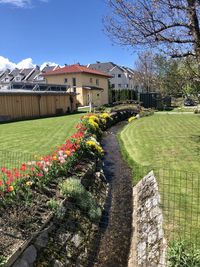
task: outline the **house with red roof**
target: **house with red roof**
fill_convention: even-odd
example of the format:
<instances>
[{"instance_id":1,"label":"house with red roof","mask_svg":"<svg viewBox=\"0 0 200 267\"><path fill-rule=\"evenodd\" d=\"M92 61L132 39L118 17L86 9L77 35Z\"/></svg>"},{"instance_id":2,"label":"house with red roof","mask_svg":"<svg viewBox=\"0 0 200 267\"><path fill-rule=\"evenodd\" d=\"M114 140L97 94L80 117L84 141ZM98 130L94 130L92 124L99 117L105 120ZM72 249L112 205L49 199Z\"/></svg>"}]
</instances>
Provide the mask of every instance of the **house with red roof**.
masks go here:
<instances>
[{"instance_id":1,"label":"house with red roof","mask_svg":"<svg viewBox=\"0 0 200 267\"><path fill-rule=\"evenodd\" d=\"M77 93L77 101L80 106L86 106L91 104L94 106L100 106L104 104L108 104L108 80L111 76L103 72L86 67L79 64L72 65L66 65L57 69L49 71L43 74L48 84L56 84L65 85L68 92L72 92Z\"/></svg>"}]
</instances>

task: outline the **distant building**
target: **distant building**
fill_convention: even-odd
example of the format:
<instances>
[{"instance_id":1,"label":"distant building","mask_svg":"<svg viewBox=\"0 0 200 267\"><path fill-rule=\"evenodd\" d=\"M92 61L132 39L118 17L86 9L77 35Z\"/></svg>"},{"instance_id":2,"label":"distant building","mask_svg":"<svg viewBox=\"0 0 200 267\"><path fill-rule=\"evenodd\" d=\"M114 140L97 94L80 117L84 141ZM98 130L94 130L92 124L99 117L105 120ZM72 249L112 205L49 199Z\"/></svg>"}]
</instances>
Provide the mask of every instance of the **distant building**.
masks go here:
<instances>
[{"instance_id":1,"label":"distant building","mask_svg":"<svg viewBox=\"0 0 200 267\"><path fill-rule=\"evenodd\" d=\"M2 71L0 73L0 89L6 90L9 89L16 89L21 88L21 89L25 88L30 90L38 87L36 85L46 84L46 81L43 75L45 72L59 68L58 64L55 66L51 66L47 65L41 70L39 66L34 67L36 68L32 68L20 69L16 68L12 70L6 69L8 70Z\"/></svg>"},{"instance_id":2,"label":"distant building","mask_svg":"<svg viewBox=\"0 0 200 267\"><path fill-rule=\"evenodd\" d=\"M68 88L68 92L72 92L77 93L77 100L80 106L86 106L91 103L95 106L99 106L108 103L108 78L111 78L111 76L101 71L88 68L79 64L75 64L73 65L65 66L65 67L53 70L54 71L49 71L43 74L48 83L53 84L59 84L64 85Z\"/></svg>"},{"instance_id":3,"label":"distant building","mask_svg":"<svg viewBox=\"0 0 200 267\"><path fill-rule=\"evenodd\" d=\"M87 68L91 68L96 70L101 71L111 76L110 81L110 85L112 89L117 89L115 90L124 89L129 89L137 91L141 91L141 86L136 82L135 75L135 71L128 67L122 66L120 66L112 62L108 62L100 63L102 62L97 62L94 64L88 64Z\"/></svg>"}]
</instances>

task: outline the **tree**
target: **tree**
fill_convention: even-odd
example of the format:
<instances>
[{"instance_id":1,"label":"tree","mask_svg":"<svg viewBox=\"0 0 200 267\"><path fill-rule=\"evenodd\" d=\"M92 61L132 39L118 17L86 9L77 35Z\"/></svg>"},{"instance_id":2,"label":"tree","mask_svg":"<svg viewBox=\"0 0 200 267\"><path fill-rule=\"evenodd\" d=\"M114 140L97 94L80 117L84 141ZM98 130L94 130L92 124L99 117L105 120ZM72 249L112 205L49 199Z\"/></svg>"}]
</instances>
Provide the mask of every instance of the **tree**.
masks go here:
<instances>
[{"instance_id":1,"label":"tree","mask_svg":"<svg viewBox=\"0 0 200 267\"><path fill-rule=\"evenodd\" d=\"M168 52L168 54L174 58L190 56L195 56L200 66L200 29L199 25L200 13L200 0L107 0L111 8L111 15L105 18L105 26L108 33L113 39L115 41L121 44L139 48L143 47L144 48L151 46L152 47L157 47Z\"/></svg>"},{"instance_id":2,"label":"tree","mask_svg":"<svg viewBox=\"0 0 200 267\"><path fill-rule=\"evenodd\" d=\"M142 87L146 92L155 91L156 89L155 83L156 79L154 67L154 54L149 51L146 52L138 54L138 58L135 63L135 77L134 77L137 84L140 84Z\"/></svg>"},{"instance_id":3,"label":"tree","mask_svg":"<svg viewBox=\"0 0 200 267\"><path fill-rule=\"evenodd\" d=\"M182 95L183 93L183 89L185 82L180 72L180 66L183 59L175 59L167 58L161 55L156 55L154 59L155 73L157 80L157 84L160 92L164 94L175 96Z\"/></svg>"},{"instance_id":4,"label":"tree","mask_svg":"<svg viewBox=\"0 0 200 267\"><path fill-rule=\"evenodd\" d=\"M135 80L138 84L142 85L143 89L148 92L152 92L159 91L164 95L181 96L196 95L200 92L200 87L199 80L196 74L197 72L198 66L191 57L174 59L169 57L164 56L161 54L154 54L150 51L146 51L138 55L135 66Z\"/></svg>"},{"instance_id":5,"label":"tree","mask_svg":"<svg viewBox=\"0 0 200 267\"><path fill-rule=\"evenodd\" d=\"M191 57L174 59L165 57L161 55L156 55L154 58L154 67L155 75L158 87L161 92L165 94L169 94L174 96L183 95L181 96L196 95L199 93L200 86L199 85L199 80L195 79L198 67L198 66Z\"/></svg>"}]
</instances>

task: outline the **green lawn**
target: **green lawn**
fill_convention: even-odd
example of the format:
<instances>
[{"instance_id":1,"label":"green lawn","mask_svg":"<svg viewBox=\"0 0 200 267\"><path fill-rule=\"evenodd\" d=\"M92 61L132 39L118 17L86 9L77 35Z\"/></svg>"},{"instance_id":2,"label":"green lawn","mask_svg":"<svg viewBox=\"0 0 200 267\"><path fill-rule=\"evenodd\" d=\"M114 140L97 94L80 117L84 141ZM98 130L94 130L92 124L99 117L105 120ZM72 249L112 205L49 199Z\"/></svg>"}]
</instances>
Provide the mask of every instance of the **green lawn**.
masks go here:
<instances>
[{"instance_id":1,"label":"green lawn","mask_svg":"<svg viewBox=\"0 0 200 267\"><path fill-rule=\"evenodd\" d=\"M78 122L83 113L74 114L58 117L47 118L3 124L0 125L0 166L17 166L19 162L26 161L33 159L35 155L45 155L52 151L59 145L63 143L69 136L75 132L75 126Z\"/></svg>"},{"instance_id":2,"label":"green lawn","mask_svg":"<svg viewBox=\"0 0 200 267\"><path fill-rule=\"evenodd\" d=\"M120 138L123 150L127 158L135 171L137 179L146 173L148 169L153 169L158 179L162 199L162 203L165 217L165 223L166 232L169 237L178 236L200 241L199 228L200 230L200 139L200 116L192 114L156 114L154 115L140 119L129 124L124 128L120 134Z\"/></svg>"}]
</instances>

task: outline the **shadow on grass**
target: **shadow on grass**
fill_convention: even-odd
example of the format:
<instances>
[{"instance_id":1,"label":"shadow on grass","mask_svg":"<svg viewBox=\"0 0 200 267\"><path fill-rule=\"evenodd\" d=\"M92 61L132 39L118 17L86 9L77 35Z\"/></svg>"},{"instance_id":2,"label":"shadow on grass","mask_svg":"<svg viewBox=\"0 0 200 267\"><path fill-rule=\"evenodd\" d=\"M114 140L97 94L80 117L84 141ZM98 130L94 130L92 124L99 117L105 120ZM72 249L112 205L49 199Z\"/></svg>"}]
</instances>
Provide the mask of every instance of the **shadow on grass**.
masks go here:
<instances>
[{"instance_id":1,"label":"shadow on grass","mask_svg":"<svg viewBox=\"0 0 200 267\"><path fill-rule=\"evenodd\" d=\"M0 121L0 125L12 123L26 121L30 121L41 120L51 118L65 117L66 115L66 117L71 115L84 114L88 112L86 111L75 111L77 112L63 114L59 115L51 115L38 117L24 118L15 119L7 121Z\"/></svg>"}]
</instances>

